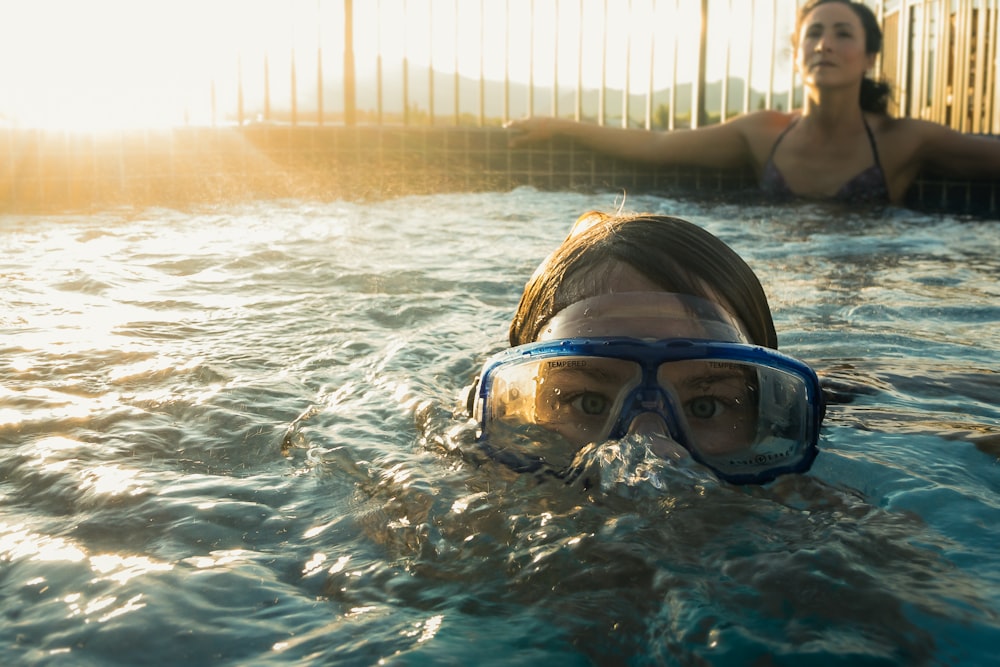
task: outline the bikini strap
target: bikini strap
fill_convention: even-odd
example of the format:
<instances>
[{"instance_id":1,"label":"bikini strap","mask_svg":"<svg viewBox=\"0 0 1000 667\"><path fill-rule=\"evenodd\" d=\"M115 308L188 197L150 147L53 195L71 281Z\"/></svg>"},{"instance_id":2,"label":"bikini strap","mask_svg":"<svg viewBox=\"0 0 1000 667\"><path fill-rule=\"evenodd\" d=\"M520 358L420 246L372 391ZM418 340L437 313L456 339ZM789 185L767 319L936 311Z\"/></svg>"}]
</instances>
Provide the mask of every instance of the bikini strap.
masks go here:
<instances>
[{"instance_id":1,"label":"bikini strap","mask_svg":"<svg viewBox=\"0 0 1000 667\"><path fill-rule=\"evenodd\" d=\"M767 161L773 163L773 158L776 152L778 146L785 136L799 120L799 116L796 116L777 137L773 145L769 155Z\"/></svg>"},{"instance_id":2,"label":"bikini strap","mask_svg":"<svg viewBox=\"0 0 1000 667\"><path fill-rule=\"evenodd\" d=\"M868 137L874 160L876 166L882 171L882 168L876 142L873 131L871 129L863 112L862 115L862 119Z\"/></svg>"},{"instance_id":3,"label":"bikini strap","mask_svg":"<svg viewBox=\"0 0 1000 667\"><path fill-rule=\"evenodd\" d=\"M880 158L874 134L870 127L863 112L862 118L869 140L875 164L881 179L883 189L887 200L890 200L890 194L889 183L885 172L881 164Z\"/></svg>"}]
</instances>

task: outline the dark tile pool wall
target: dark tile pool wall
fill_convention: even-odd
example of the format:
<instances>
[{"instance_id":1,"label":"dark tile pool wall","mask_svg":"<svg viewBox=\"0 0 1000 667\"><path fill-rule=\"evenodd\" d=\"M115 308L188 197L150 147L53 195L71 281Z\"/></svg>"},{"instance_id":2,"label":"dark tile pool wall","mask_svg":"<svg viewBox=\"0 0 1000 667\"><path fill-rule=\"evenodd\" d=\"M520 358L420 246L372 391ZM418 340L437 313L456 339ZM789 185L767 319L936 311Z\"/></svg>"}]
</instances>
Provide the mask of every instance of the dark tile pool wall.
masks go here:
<instances>
[{"instance_id":1,"label":"dark tile pool wall","mask_svg":"<svg viewBox=\"0 0 1000 667\"><path fill-rule=\"evenodd\" d=\"M640 165L602 156L569 141L555 140L527 148L508 149L508 134L499 127L308 126L254 125L241 127L181 128L79 134L37 130L0 129L0 144L7 154L0 164L0 210L11 212L47 212L104 208L110 206L174 206L277 198L370 199L448 191L504 191L521 185L553 190L616 191L735 201L757 200L751 171ZM943 175L924 174L907 195L907 205L918 210L1000 218L1000 182L953 180Z\"/></svg>"}]
</instances>

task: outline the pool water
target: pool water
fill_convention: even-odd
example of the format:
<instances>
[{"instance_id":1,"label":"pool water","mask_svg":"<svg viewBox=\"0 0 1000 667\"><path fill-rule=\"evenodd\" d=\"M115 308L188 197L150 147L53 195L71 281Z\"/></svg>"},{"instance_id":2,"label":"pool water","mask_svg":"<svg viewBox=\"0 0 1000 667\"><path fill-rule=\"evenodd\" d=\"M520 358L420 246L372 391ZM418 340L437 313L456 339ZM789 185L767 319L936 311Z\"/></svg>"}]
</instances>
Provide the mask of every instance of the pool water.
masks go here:
<instances>
[{"instance_id":1,"label":"pool water","mask_svg":"<svg viewBox=\"0 0 1000 667\"><path fill-rule=\"evenodd\" d=\"M0 362L0 663L7 665L987 665L1000 644L1000 283L998 222L892 210L866 215L816 205L740 206L610 194L549 193L520 189L501 193L436 195L367 203L274 201L193 211L121 209L81 216L0 216L3 350ZM486 356L506 347L506 328L526 279L582 211L623 209L683 216L722 237L757 270L772 302L782 350L815 366L831 396L819 457L810 474L761 487L733 487L608 449L597 452L582 476L569 480L515 473L480 454L461 408L461 394Z\"/></svg>"}]
</instances>

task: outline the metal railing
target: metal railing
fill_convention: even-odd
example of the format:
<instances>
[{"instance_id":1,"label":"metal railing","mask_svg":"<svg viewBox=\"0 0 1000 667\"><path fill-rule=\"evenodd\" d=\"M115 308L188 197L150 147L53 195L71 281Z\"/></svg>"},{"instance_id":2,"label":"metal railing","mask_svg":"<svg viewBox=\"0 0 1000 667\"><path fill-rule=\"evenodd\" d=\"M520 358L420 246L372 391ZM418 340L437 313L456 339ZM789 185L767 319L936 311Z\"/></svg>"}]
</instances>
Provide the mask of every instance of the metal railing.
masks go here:
<instances>
[{"instance_id":1,"label":"metal railing","mask_svg":"<svg viewBox=\"0 0 1000 667\"><path fill-rule=\"evenodd\" d=\"M293 123L340 123L489 125L532 114L568 115L608 123L667 129L710 123L758 108L791 108L795 79L789 67L776 67L780 60L790 60L790 31L794 22L795 0L422 0L367 0L364 4L341 0L343 38L336 29L322 31L323 41L317 38L315 59L301 56L302 47L290 45L286 54L265 51L250 58L259 60L263 84L253 105L248 105L247 57L241 53L237 83L239 103L236 113L213 114L213 122L279 121ZM312 96L297 85L305 69L317 76L312 113L303 108L303 98ZM343 71L342 90L331 90L323 75ZM288 97L273 85L277 73L287 68ZM212 81L213 97L221 99L223 84ZM333 15L327 2L318 22ZM219 79L233 79L227 71Z\"/></svg>"},{"instance_id":2,"label":"metal railing","mask_svg":"<svg viewBox=\"0 0 1000 667\"><path fill-rule=\"evenodd\" d=\"M257 53L263 82L254 108L247 108L247 57L240 57L239 107L213 116L213 122L247 123L254 120L325 124L488 125L531 114L585 117L599 123L671 129L715 122L760 108L791 109L801 101L801 86L792 65L791 35L801 0L381 0L360 2L320 0L315 19L319 25L341 12L343 23L317 32L315 59L290 43L287 55ZM1000 133L1000 93L997 43L1000 0L893 0L869 3L882 20L886 42L877 72L894 85L894 113L929 119L969 132ZM317 77L313 95L297 85L306 70ZM289 95L279 94L272 81L288 77ZM332 72L342 73L340 90L329 86ZM223 84L212 82L216 97Z\"/></svg>"},{"instance_id":3,"label":"metal railing","mask_svg":"<svg viewBox=\"0 0 1000 667\"><path fill-rule=\"evenodd\" d=\"M1000 0L908 0L884 16L887 41L895 47L887 52L882 69L895 85L897 114L933 120L965 132L1000 134L1000 94L997 44L1000 27Z\"/></svg>"},{"instance_id":4,"label":"metal railing","mask_svg":"<svg viewBox=\"0 0 1000 667\"><path fill-rule=\"evenodd\" d=\"M179 35L176 45L188 60L204 58L204 66L183 69L185 103L175 116L179 125L242 125L258 121L303 124L495 125L523 115L548 114L591 119L599 123L666 129L710 123L761 108L791 109L802 100L791 39L801 0L264 0L252 3L230 0L224 23L198 30L190 41ZM867 0L883 22L886 43L877 68L895 85L894 111L900 115L931 119L964 131L1000 133L1000 93L998 59L1000 0ZM33 94L36 110L49 99L68 109L75 102L52 95L57 85L13 92L0 101L0 121L24 126L6 105ZM127 91L133 89L136 103L166 70L159 68L136 91L135 80L122 80L111 104L128 107ZM10 7L0 11L0 21L17 22ZM78 54L65 53L67 63Z\"/></svg>"}]
</instances>

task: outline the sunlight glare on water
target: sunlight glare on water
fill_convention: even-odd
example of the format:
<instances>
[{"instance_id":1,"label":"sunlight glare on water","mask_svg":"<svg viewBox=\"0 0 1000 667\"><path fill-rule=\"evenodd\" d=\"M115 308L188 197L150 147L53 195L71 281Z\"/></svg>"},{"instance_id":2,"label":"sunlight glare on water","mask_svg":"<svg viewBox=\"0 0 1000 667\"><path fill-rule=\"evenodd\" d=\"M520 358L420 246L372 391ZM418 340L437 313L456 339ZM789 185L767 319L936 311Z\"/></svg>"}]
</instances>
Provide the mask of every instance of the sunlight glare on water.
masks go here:
<instances>
[{"instance_id":1,"label":"sunlight glare on water","mask_svg":"<svg viewBox=\"0 0 1000 667\"><path fill-rule=\"evenodd\" d=\"M736 488L657 458L626 440L565 455L567 468L519 474L481 451L462 407L464 391L487 356L506 347L506 330L526 279L586 209L615 210L621 195L554 193L520 189L505 193L435 195L367 203L278 201L199 210L120 210L85 216L0 216L4 244L0 418L0 556L3 588L0 656L4 664L199 664L442 664L607 665L742 664L988 665L1000 636L1000 563L992 528L1000 519L999 306L1000 243L995 223L897 211L863 217L813 206L753 207L629 196L624 209L684 216L727 240L761 276L772 304L782 350L815 366L831 398L819 456L811 473L762 487Z\"/></svg>"}]
</instances>

